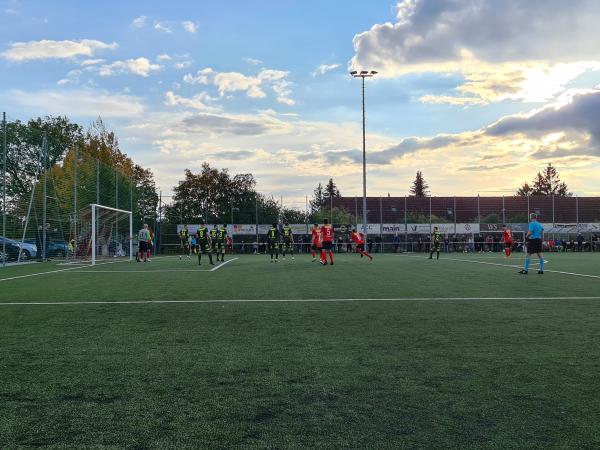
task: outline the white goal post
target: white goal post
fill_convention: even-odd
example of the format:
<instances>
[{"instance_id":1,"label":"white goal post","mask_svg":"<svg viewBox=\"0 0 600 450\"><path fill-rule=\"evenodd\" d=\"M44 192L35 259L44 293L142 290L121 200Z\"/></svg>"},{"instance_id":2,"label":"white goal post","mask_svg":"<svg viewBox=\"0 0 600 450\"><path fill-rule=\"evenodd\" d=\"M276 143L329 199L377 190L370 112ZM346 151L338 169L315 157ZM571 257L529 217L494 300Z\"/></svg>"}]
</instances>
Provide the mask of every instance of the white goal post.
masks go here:
<instances>
[{"instance_id":1,"label":"white goal post","mask_svg":"<svg viewBox=\"0 0 600 450\"><path fill-rule=\"evenodd\" d=\"M107 260L124 259L132 260L134 255L133 250L134 244L133 221L132 212L97 204L91 204L79 213L80 224L75 237L70 244L74 260L79 263L90 263L94 266L98 261Z\"/></svg>"}]
</instances>

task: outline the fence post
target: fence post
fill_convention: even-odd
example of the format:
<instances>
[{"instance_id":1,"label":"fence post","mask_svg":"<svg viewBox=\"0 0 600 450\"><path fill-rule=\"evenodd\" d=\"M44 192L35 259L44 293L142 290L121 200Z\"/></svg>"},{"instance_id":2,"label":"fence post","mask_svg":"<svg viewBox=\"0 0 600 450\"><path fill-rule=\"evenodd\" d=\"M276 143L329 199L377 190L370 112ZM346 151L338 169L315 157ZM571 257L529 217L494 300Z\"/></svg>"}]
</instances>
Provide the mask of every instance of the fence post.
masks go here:
<instances>
[{"instance_id":1,"label":"fence post","mask_svg":"<svg viewBox=\"0 0 600 450\"><path fill-rule=\"evenodd\" d=\"M47 220L47 179L48 161L47 138L47 134L45 130L43 133L42 149L43 153L43 172L44 176L43 187L43 204L42 235L43 239L42 244L42 261L45 262L47 258L47 228L46 224Z\"/></svg>"},{"instance_id":2,"label":"fence post","mask_svg":"<svg viewBox=\"0 0 600 450\"><path fill-rule=\"evenodd\" d=\"M553 227L555 227L555 195L552 195L552 219Z\"/></svg>"},{"instance_id":3,"label":"fence post","mask_svg":"<svg viewBox=\"0 0 600 450\"><path fill-rule=\"evenodd\" d=\"M430 194L429 199L429 221L430 235L432 232L432 197Z\"/></svg>"},{"instance_id":4,"label":"fence post","mask_svg":"<svg viewBox=\"0 0 600 450\"><path fill-rule=\"evenodd\" d=\"M73 206L74 210L73 211L73 238L76 239L77 235L77 215L78 207L77 188L78 166L78 155L77 146L75 146L73 154L74 156L74 185ZM68 242L72 241L70 238ZM75 240L75 246L77 243Z\"/></svg>"},{"instance_id":5,"label":"fence post","mask_svg":"<svg viewBox=\"0 0 600 450\"><path fill-rule=\"evenodd\" d=\"M481 224L481 220L480 203L480 194L478 194L477 197L477 209L478 219L478 223Z\"/></svg>"},{"instance_id":6,"label":"fence post","mask_svg":"<svg viewBox=\"0 0 600 450\"><path fill-rule=\"evenodd\" d=\"M3 259L2 264L5 268L7 259L6 254L6 225L7 219L6 196L6 176L7 154L7 139L6 112L3 112L3 120L2 124L3 132L3 170L2 174L3 202L2 201L3 209L2 213L3 217L3 223L2 227L3 245L2 251Z\"/></svg>"},{"instance_id":7,"label":"fence post","mask_svg":"<svg viewBox=\"0 0 600 450\"><path fill-rule=\"evenodd\" d=\"M408 252L408 237L407 218L407 196L404 196L404 214L405 234L405 246L406 250L404 251Z\"/></svg>"},{"instance_id":8,"label":"fence post","mask_svg":"<svg viewBox=\"0 0 600 450\"><path fill-rule=\"evenodd\" d=\"M383 224L383 216L382 201L382 197L380 194L380 252L383 253L383 236L382 232Z\"/></svg>"},{"instance_id":9,"label":"fence post","mask_svg":"<svg viewBox=\"0 0 600 450\"><path fill-rule=\"evenodd\" d=\"M506 224L506 216L505 211L506 213L505 204L505 197L503 194L502 199L502 223L505 224Z\"/></svg>"},{"instance_id":10,"label":"fence post","mask_svg":"<svg viewBox=\"0 0 600 450\"><path fill-rule=\"evenodd\" d=\"M577 231L579 231L579 207L578 196L576 196L576 217Z\"/></svg>"}]
</instances>

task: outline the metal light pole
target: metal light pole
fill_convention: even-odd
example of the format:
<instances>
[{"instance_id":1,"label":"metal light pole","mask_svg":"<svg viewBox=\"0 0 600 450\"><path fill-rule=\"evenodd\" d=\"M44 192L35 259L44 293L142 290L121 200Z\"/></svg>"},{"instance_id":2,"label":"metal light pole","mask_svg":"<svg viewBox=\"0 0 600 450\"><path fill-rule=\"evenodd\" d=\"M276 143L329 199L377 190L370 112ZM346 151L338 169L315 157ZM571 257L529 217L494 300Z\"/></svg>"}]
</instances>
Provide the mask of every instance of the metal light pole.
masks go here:
<instances>
[{"instance_id":1,"label":"metal light pole","mask_svg":"<svg viewBox=\"0 0 600 450\"><path fill-rule=\"evenodd\" d=\"M3 209L2 214L3 218L2 223L2 234L3 238L2 251L2 264L5 268L7 259L6 254L6 225L7 219L6 196L6 176L7 154L7 139L6 132L7 134L6 121L6 112L4 112L3 115L2 127L3 131L3 162L2 183L3 191L2 193L3 197L3 201L2 205Z\"/></svg>"},{"instance_id":2,"label":"metal light pole","mask_svg":"<svg viewBox=\"0 0 600 450\"><path fill-rule=\"evenodd\" d=\"M365 242L366 242L368 231L366 188L366 129L365 106L365 78L371 78L379 72L373 71L366 71L353 71L349 74L355 78L361 78L362 82L362 123L363 145L363 230Z\"/></svg>"}]
</instances>

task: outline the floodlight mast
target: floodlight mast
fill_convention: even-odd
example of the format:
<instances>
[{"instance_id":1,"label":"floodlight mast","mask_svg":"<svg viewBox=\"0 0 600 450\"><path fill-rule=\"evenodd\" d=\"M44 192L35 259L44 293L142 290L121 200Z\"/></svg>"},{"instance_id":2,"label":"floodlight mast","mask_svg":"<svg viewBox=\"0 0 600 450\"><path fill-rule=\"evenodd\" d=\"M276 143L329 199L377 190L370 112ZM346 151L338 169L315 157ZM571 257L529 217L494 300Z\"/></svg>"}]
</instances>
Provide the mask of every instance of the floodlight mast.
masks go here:
<instances>
[{"instance_id":1,"label":"floodlight mast","mask_svg":"<svg viewBox=\"0 0 600 450\"><path fill-rule=\"evenodd\" d=\"M363 156L363 228L364 238L366 243L368 232L367 208L366 191L366 130L365 107L365 78L370 78L375 76L378 72L373 70L369 71L365 70L359 71L355 70L350 72L350 75L355 78L362 78L362 116Z\"/></svg>"}]
</instances>

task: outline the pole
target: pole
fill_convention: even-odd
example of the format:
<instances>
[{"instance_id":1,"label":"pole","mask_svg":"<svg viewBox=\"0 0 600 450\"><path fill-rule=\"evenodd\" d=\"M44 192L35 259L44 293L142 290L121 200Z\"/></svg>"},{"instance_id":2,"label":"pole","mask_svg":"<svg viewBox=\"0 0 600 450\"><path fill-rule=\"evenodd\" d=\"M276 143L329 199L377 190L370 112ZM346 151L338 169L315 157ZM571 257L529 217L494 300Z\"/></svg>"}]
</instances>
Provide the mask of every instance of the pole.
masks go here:
<instances>
[{"instance_id":1,"label":"pole","mask_svg":"<svg viewBox=\"0 0 600 450\"><path fill-rule=\"evenodd\" d=\"M256 245L256 249L257 255L259 252L259 240L258 221L258 196L255 196L255 219Z\"/></svg>"},{"instance_id":2,"label":"pole","mask_svg":"<svg viewBox=\"0 0 600 450\"><path fill-rule=\"evenodd\" d=\"M578 196L576 196L576 217L577 231L579 231L579 207Z\"/></svg>"},{"instance_id":3,"label":"pole","mask_svg":"<svg viewBox=\"0 0 600 450\"><path fill-rule=\"evenodd\" d=\"M478 219L478 223L481 224L481 219L480 202L480 196L478 193L477 200L477 209Z\"/></svg>"},{"instance_id":4,"label":"pole","mask_svg":"<svg viewBox=\"0 0 600 450\"><path fill-rule=\"evenodd\" d=\"M133 212L130 212L129 217L129 260L132 261L133 259Z\"/></svg>"},{"instance_id":5,"label":"pole","mask_svg":"<svg viewBox=\"0 0 600 450\"><path fill-rule=\"evenodd\" d=\"M92 265L95 265L96 257L96 205L91 205L92 211L92 223L94 224L92 227L91 241L92 253Z\"/></svg>"},{"instance_id":6,"label":"pole","mask_svg":"<svg viewBox=\"0 0 600 450\"><path fill-rule=\"evenodd\" d=\"M429 199L429 217L430 233L431 235L432 229L432 197L430 194Z\"/></svg>"},{"instance_id":7,"label":"pole","mask_svg":"<svg viewBox=\"0 0 600 450\"><path fill-rule=\"evenodd\" d=\"M332 212L333 208L333 196L331 192L330 194L330 222L333 226L333 214Z\"/></svg>"},{"instance_id":8,"label":"pole","mask_svg":"<svg viewBox=\"0 0 600 450\"><path fill-rule=\"evenodd\" d=\"M77 235L77 205L78 201L77 194L77 181L78 171L77 173L78 165L78 155L77 148L75 145L74 150L74 201L73 208L74 206L73 215L73 233L72 239L76 239ZM75 240L75 246L78 244ZM69 241L70 243L70 238Z\"/></svg>"},{"instance_id":9,"label":"pole","mask_svg":"<svg viewBox=\"0 0 600 450\"><path fill-rule=\"evenodd\" d=\"M100 187L99 189L100 183L100 164L99 159L96 159L96 204L100 204Z\"/></svg>"},{"instance_id":10,"label":"pole","mask_svg":"<svg viewBox=\"0 0 600 450\"><path fill-rule=\"evenodd\" d=\"M7 259L6 254L6 231L7 219L6 196L6 177L7 155L7 133L6 116L6 112L3 112L3 121L2 125L3 131L3 171L2 176L3 198L3 225L2 227L3 245L2 251L3 259L2 263L5 268Z\"/></svg>"},{"instance_id":11,"label":"pole","mask_svg":"<svg viewBox=\"0 0 600 450\"><path fill-rule=\"evenodd\" d=\"M368 232L367 202L366 192L366 128L365 105L365 79L366 78L362 77L362 123L363 145L363 230L365 243L367 242Z\"/></svg>"},{"instance_id":12,"label":"pole","mask_svg":"<svg viewBox=\"0 0 600 450\"><path fill-rule=\"evenodd\" d=\"M505 197L503 194L502 199L502 223L505 224L506 224L505 204Z\"/></svg>"},{"instance_id":13,"label":"pole","mask_svg":"<svg viewBox=\"0 0 600 450\"><path fill-rule=\"evenodd\" d=\"M359 230L358 229L358 200L356 196L355 197L355 229Z\"/></svg>"},{"instance_id":14,"label":"pole","mask_svg":"<svg viewBox=\"0 0 600 450\"><path fill-rule=\"evenodd\" d=\"M555 227L555 197L556 196L552 195L552 217L553 227Z\"/></svg>"},{"instance_id":15,"label":"pole","mask_svg":"<svg viewBox=\"0 0 600 450\"><path fill-rule=\"evenodd\" d=\"M454 219L454 236L456 242L457 228L457 207L456 196L454 196L454 207L453 211Z\"/></svg>"},{"instance_id":16,"label":"pole","mask_svg":"<svg viewBox=\"0 0 600 450\"><path fill-rule=\"evenodd\" d=\"M42 147L43 153L43 171L44 175L43 188L43 225L42 259L45 263L47 256L46 252L47 244L47 229L46 225L47 219L47 178L48 162L47 139L47 134L44 130L43 137Z\"/></svg>"},{"instance_id":17,"label":"pole","mask_svg":"<svg viewBox=\"0 0 600 450\"><path fill-rule=\"evenodd\" d=\"M382 200L382 196L380 195L380 240L380 252L383 253L383 238L382 233L383 223L383 219Z\"/></svg>"},{"instance_id":18,"label":"pole","mask_svg":"<svg viewBox=\"0 0 600 450\"><path fill-rule=\"evenodd\" d=\"M161 250L162 240L162 192L160 189L159 194L159 220L160 218L159 225L159 234L158 238L159 248L158 246L159 251Z\"/></svg>"},{"instance_id":19,"label":"pole","mask_svg":"<svg viewBox=\"0 0 600 450\"><path fill-rule=\"evenodd\" d=\"M404 200L404 214L405 234L405 251L408 252L408 237L407 218L407 198L405 195Z\"/></svg>"}]
</instances>

